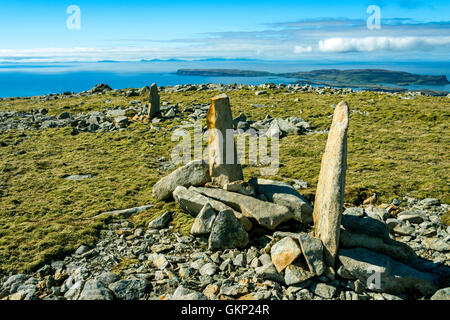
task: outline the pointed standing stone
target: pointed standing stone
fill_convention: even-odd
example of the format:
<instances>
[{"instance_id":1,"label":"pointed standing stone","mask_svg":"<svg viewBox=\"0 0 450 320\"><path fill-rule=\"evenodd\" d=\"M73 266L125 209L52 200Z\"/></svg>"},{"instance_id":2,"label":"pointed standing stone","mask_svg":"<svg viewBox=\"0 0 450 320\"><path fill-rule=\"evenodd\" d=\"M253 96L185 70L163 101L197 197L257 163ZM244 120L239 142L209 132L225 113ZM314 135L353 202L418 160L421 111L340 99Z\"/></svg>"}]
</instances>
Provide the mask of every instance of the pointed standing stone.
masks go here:
<instances>
[{"instance_id":1,"label":"pointed standing stone","mask_svg":"<svg viewBox=\"0 0 450 320\"><path fill-rule=\"evenodd\" d=\"M339 243L340 228L344 198L347 151L347 133L349 120L348 117L348 104L344 101L339 103L335 110L324 154L322 159L314 206L313 216L315 228L315 236L321 240L324 246L324 253L325 263L329 266L334 267Z\"/></svg>"},{"instance_id":2,"label":"pointed standing stone","mask_svg":"<svg viewBox=\"0 0 450 320\"><path fill-rule=\"evenodd\" d=\"M206 203L203 207L202 209L195 219L193 225L192 225L190 233L194 235L199 235L206 234L210 233L211 229L216 217L216 214L214 209L211 205L210 203Z\"/></svg>"},{"instance_id":3,"label":"pointed standing stone","mask_svg":"<svg viewBox=\"0 0 450 320\"><path fill-rule=\"evenodd\" d=\"M249 240L248 233L244 229L242 225L239 221L235 216L232 210L226 210L219 212L213 225L208 242L208 250L220 250L236 248L244 248L248 244Z\"/></svg>"},{"instance_id":4,"label":"pointed standing stone","mask_svg":"<svg viewBox=\"0 0 450 320\"><path fill-rule=\"evenodd\" d=\"M150 91L150 95L149 100L150 104L148 110L148 115L149 119L152 119L156 114L160 113L160 98L158 92L158 88L155 82L151 86Z\"/></svg>"},{"instance_id":5,"label":"pointed standing stone","mask_svg":"<svg viewBox=\"0 0 450 320\"><path fill-rule=\"evenodd\" d=\"M228 96L224 94L213 97L207 115L207 126L209 130L209 162L211 179L213 183L221 187L227 183L239 180L243 180L243 175L241 166L238 162L235 143L234 143L233 120Z\"/></svg>"}]
</instances>

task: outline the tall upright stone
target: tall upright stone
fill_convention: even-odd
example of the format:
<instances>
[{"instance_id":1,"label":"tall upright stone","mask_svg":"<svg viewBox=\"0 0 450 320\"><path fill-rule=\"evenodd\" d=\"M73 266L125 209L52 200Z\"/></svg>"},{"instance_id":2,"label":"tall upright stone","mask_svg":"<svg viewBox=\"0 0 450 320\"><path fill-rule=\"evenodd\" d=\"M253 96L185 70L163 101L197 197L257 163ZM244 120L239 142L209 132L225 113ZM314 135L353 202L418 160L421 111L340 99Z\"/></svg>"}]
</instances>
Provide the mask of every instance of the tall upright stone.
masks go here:
<instances>
[{"instance_id":1,"label":"tall upright stone","mask_svg":"<svg viewBox=\"0 0 450 320\"><path fill-rule=\"evenodd\" d=\"M347 103L343 101L339 103L335 110L331 127L329 132L324 155L323 155L316 193L313 216L315 229L315 236L321 240L324 246L324 255L325 263L329 266L334 267L335 262L338 249L345 187L345 178L347 163L347 133L349 121L349 112Z\"/></svg>"},{"instance_id":2,"label":"tall upright stone","mask_svg":"<svg viewBox=\"0 0 450 320\"><path fill-rule=\"evenodd\" d=\"M210 172L212 183L222 187L227 183L239 180L243 180L243 174L241 166L238 160L234 138L233 125L233 119L228 96L225 94L221 94L212 98L211 104L207 114L207 127L209 130L209 160Z\"/></svg>"},{"instance_id":3,"label":"tall upright stone","mask_svg":"<svg viewBox=\"0 0 450 320\"><path fill-rule=\"evenodd\" d=\"M149 119L152 119L156 114L160 113L160 98L158 92L158 88L156 84L157 83L153 83L150 88L149 102L150 102L149 106L148 107L148 115Z\"/></svg>"}]
</instances>

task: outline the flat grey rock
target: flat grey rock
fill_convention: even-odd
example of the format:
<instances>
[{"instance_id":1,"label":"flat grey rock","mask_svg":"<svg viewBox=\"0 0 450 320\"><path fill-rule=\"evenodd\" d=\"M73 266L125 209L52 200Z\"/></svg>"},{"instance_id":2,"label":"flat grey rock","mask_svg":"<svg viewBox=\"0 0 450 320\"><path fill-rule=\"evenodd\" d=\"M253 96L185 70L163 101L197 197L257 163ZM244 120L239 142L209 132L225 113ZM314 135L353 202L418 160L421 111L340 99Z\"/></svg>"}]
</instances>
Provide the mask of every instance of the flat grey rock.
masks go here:
<instances>
[{"instance_id":1,"label":"flat grey rock","mask_svg":"<svg viewBox=\"0 0 450 320\"><path fill-rule=\"evenodd\" d=\"M136 213L144 211L154 206L155 205L144 205L146 206L135 207L126 209L118 210L111 211L102 213L94 217L100 217L109 215L118 217L123 218L127 218Z\"/></svg>"},{"instance_id":2,"label":"flat grey rock","mask_svg":"<svg viewBox=\"0 0 450 320\"><path fill-rule=\"evenodd\" d=\"M268 202L265 202L252 197L215 188L196 187L196 188L191 187L190 190L203 194L203 195L224 203L234 209L241 212L244 216L256 219L259 224L271 230L273 230L280 224L289 220L293 217L293 213L287 208L283 206Z\"/></svg>"},{"instance_id":3,"label":"flat grey rock","mask_svg":"<svg viewBox=\"0 0 450 320\"><path fill-rule=\"evenodd\" d=\"M310 290L316 295L321 297L325 299L332 299L334 296L337 290L336 287L323 283L316 283L310 287Z\"/></svg>"},{"instance_id":4,"label":"flat grey rock","mask_svg":"<svg viewBox=\"0 0 450 320\"><path fill-rule=\"evenodd\" d=\"M79 300L113 300L113 295L111 291L101 282L97 280L88 280L85 284L83 289L78 299Z\"/></svg>"},{"instance_id":5,"label":"flat grey rock","mask_svg":"<svg viewBox=\"0 0 450 320\"><path fill-rule=\"evenodd\" d=\"M373 237L365 234L352 233L346 230L341 230L340 243L343 248L353 248L360 247L375 251L386 255L394 259L411 266L415 266L418 258L413 249L410 248L407 244L390 239Z\"/></svg>"},{"instance_id":6,"label":"flat grey rock","mask_svg":"<svg viewBox=\"0 0 450 320\"><path fill-rule=\"evenodd\" d=\"M339 259L345 268L349 272L363 283L366 284L368 279L375 271L379 273L380 286L372 286L371 291L384 292L394 294L399 294L414 291L426 296L433 294L438 289L437 282L431 274L419 271L379 253L361 248L356 248L352 249L339 249ZM372 269L372 272L367 271Z\"/></svg>"},{"instance_id":7,"label":"flat grey rock","mask_svg":"<svg viewBox=\"0 0 450 320\"><path fill-rule=\"evenodd\" d=\"M313 208L307 200L299 194L297 190L289 184L284 182L270 180L258 178L259 179L253 178L248 182L255 187L257 194L263 194L270 202L287 207L293 214L293 218L303 223L312 223L313 221L312 212L313 214Z\"/></svg>"},{"instance_id":8,"label":"flat grey rock","mask_svg":"<svg viewBox=\"0 0 450 320\"><path fill-rule=\"evenodd\" d=\"M86 175L71 175L63 176L63 179L74 181L79 181L95 177L95 175L88 174Z\"/></svg>"},{"instance_id":9,"label":"flat grey rock","mask_svg":"<svg viewBox=\"0 0 450 320\"><path fill-rule=\"evenodd\" d=\"M384 239L390 239L389 234L389 229L385 223L376 219L368 217L363 217L352 215L347 214L342 216L342 220L341 223L344 228L349 231L353 233L365 234L367 235L376 237Z\"/></svg>"},{"instance_id":10,"label":"flat grey rock","mask_svg":"<svg viewBox=\"0 0 450 320\"><path fill-rule=\"evenodd\" d=\"M166 228L169 222L172 217L173 213L172 211L166 211L158 217L150 222L149 221L148 227L150 228L157 229L161 229Z\"/></svg>"},{"instance_id":11,"label":"flat grey rock","mask_svg":"<svg viewBox=\"0 0 450 320\"><path fill-rule=\"evenodd\" d=\"M221 202L201 194L195 190L197 189L192 187L188 189L182 186L177 186L173 193L173 196L176 202L182 209L190 214L195 217L198 215L205 205L209 203L217 213L224 210L232 210L234 214L243 225L245 230L249 231L252 227L252 224L247 217L245 217L239 212L234 210L229 206Z\"/></svg>"},{"instance_id":12,"label":"flat grey rock","mask_svg":"<svg viewBox=\"0 0 450 320\"><path fill-rule=\"evenodd\" d=\"M149 284L145 279L139 280L124 279L113 283L109 285L109 289L113 292L116 297L123 300L137 300L143 297L146 292L147 287Z\"/></svg>"},{"instance_id":13,"label":"flat grey rock","mask_svg":"<svg viewBox=\"0 0 450 320\"><path fill-rule=\"evenodd\" d=\"M173 192L177 186L182 186L186 187L203 185L211 179L209 173L209 167L204 161L200 160L194 160L183 166L177 169L168 175L159 180L153 187L152 190L153 197L158 201L170 198Z\"/></svg>"}]
</instances>

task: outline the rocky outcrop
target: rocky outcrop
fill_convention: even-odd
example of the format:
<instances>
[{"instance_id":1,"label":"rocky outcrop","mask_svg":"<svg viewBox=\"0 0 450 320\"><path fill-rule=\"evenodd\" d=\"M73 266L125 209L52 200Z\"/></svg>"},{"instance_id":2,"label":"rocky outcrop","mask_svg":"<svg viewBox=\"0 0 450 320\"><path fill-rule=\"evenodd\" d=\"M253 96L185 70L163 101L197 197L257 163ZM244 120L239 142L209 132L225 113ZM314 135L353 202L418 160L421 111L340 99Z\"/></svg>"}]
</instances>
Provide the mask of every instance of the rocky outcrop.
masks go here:
<instances>
[{"instance_id":1,"label":"rocky outcrop","mask_svg":"<svg viewBox=\"0 0 450 320\"><path fill-rule=\"evenodd\" d=\"M119 300L156 299L241 299L308 300L328 299L345 300L389 300L430 298L434 300L448 299L449 262L446 258L448 252L420 246L424 238L444 242L449 235L447 228L439 222L439 216L448 206L404 199L404 205L415 208L426 221L414 225L414 237L399 237L396 241L409 244L416 253L431 260L420 259L416 268L380 252L363 248L347 248L340 246L339 264L334 271L327 267L319 277L313 270L322 257L314 244L319 240L304 232L299 232L294 224L288 225L287 231L270 231L257 228L248 234L249 241L245 248L207 250L209 236L196 237L175 232L172 225L157 229L135 226L127 220L114 219L101 234L100 241L92 246L81 245L73 254L60 261L53 261L31 274L0 275L0 299L18 300L41 299L50 300L73 299L111 299ZM272 247L286 237L292 239L301 248L301 254L279 273L270 256ZM379 290L371 286L372 281L367 282L378 266L383 267L380 279L387 275L387 282L392 282L394 289L387 287L387 292L382 282ZM367 219L364 208L348 208L347 213L358 213L360 219ZM432 278L439 279L439 291L433 283ZM351 253L354 249L368 254ZM269 243L260 240L274 238ZM364 224L352 224L358 226L369 224L364 220ZM383 241L387 239L370 235ZM220 224L219 229L229 224ZM344 228L346 232L355 233Z\"/></svg>"}]
</instances>

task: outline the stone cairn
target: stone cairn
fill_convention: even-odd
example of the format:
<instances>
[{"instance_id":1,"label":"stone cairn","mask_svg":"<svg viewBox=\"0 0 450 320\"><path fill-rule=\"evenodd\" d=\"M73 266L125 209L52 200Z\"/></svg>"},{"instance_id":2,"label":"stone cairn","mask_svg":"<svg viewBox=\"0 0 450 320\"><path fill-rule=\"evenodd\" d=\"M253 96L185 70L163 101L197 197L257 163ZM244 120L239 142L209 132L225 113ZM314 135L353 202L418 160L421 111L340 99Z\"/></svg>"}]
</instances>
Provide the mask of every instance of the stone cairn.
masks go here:
<instances>
[{"instance_id":1,"label":"stone cairn","mask_svg":"<svg viewBox=\"0 0 450 320\"><path fill-rule=\"evenodd\" d=\"M321 166L314 207L289 184L255 177L247 181L243 181L242 167L238 164L233 138L220 145L217 135L218 130L225 137L226 130L234 128L229 99L224 93L213 98L207 116L207 129L213 129L209 141L209 163L203 160L195 160L177 169L157 182L152 189L153 197L159 201L173 198L181 209L196 217L190 233L196 236L207 236L210 251L247 247L251 241L251 233L267 232L273 240L263 249L272 258L255 269L256 273L268 279L282 282L290 286L306 287L314 277L327 277L333 279L337 275L345 279L356 279L365 289L380 293L397 294L412 293L430 297L438 288L438 282L435 276L422 267L418 257L408 245L394 240L389 235L389 229L385 222L353 212L343 212L347 155L347 132L349 124L349 108L346 102L339 103L335 110ZM231 151L233 155L228 155L232 162L222 161L216 159L227 159L227 152ZM151 97L151 114L155 99ZM290 228L287 232L286 225Z\"/></svg>"}]
</instances>

